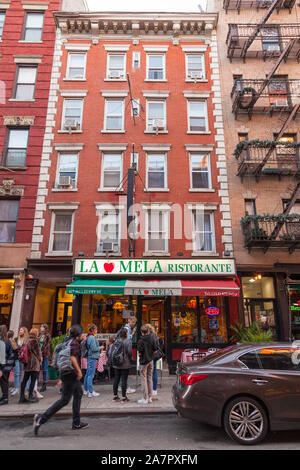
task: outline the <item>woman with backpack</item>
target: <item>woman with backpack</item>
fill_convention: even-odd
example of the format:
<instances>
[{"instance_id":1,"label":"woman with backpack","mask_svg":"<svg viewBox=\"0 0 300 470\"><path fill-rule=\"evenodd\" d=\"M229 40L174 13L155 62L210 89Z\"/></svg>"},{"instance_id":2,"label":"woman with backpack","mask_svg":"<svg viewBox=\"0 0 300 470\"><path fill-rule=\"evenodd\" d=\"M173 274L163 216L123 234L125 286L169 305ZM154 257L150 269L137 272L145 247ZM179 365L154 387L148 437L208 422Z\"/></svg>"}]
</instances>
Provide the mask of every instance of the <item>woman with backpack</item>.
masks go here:
<instances>
[{"instance_id":1,"label":"woman with backpack","mask_svg":"<svg viewBox=\"0 0 300 470\"><path fill-rule=\"evenodd\" d=\"M96 367L96 363L100 356L100 349L99 342L96 336L97 332L97 327L94 323L88 326L89 330L86 340L87 360L87 368L84 380L84 395L88 395L88 398L97 397L101 395L93 390L93 380L95 375Z\"/></svg>"},{"instance_id":2,"label":"woman with backpack","mask_svg":"<svg viewBox=\"0 0 300 470\"><path fill-rule=\"evenodd\" d=\"M5 363L1 367L1 371L0 384L2 392L2 396L0 400L0 405L8 404L9 375L11 371L14 366L15 359L13 350L12 345L7 333L7 327L4 325L0 325L0 339L5 345Z\"/></svg>"},{"instance_id":3,"label":"woman with backpack","mask_svg":"<svg viewBox=\"0 0 300 470\"><path fill-rule=\"evenodd\" d=\"M126 394L127 388L127 384L129 372L131 366L132 354L132 341L128 337L128 331L126 328L122 328L119 333L118 337L111 347L110 357L110 361L114 369L115 375L113 389L114 396L113 401L119 401L118 390L119 384L122 377L122 403L130 402Z\"/></svg>"},{"instance_id":4,"label":"woman with backpack","mask_svg":"<svg viewBox=\"0 0 300 470\"><path fill-rule=\"evenodd\" d=\"M50 353L51 339L49 332L49 328L47 324L43 324L40 329L39 339L42 355L42 364L43 380L43 384L40 390L40 392L42 392L46 391L46 387L48 380L48 370Z\"/></svg>"},{"instance_id":5,"label":"woman with backpack","mask_svg":"<svg viewBox=\"0 0 300 470\"><path fill-rule=\"evenodd\" d=\"M23 362L22 364L21 360L20 362L18 356L15 362L14 373L14 387L11 393L12 397L13 396L19 393L20 386L23 374L24 368ZM16 338L15 339L18 349L17 348L18 354L23 345L25 344L29 337L28 329L25 327L20 327L19 330L18 337Z\"/></svg>"},{"instance_id":6,"label":"woman with backpack","mask_svg":"<svg viewBox=\"0 0 300 470\"><path fill-rule=\"evenodd\" d=\"M21 385L21 393L19 403L34 403L38 401L38 399L33 397L33 393L35 384L38 379L39 373L41 367L42 359L42 355L40 345L38 338L38 329L31 329L29 333L29 338L24 346L27 350L28 360L24 365L24 376ZM25 398L25 390L26 384L30 377L30 381L29 394L28 399Z\"/></svg>"}]
</instances>

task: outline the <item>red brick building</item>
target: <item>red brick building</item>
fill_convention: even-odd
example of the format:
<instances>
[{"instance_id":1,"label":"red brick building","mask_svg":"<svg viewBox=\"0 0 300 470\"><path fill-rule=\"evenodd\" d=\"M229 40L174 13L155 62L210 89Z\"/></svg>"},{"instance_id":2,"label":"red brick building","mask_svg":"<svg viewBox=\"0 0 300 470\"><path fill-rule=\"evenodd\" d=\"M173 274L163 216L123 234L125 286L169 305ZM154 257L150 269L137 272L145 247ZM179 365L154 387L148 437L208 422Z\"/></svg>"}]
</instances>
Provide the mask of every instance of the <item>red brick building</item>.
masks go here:
<instances>
[{"instance_id":1,"label":"red brick building","mask_svg":"<svg viewBox=\"0 0 300 470\"><path fill-rule=\"evenodd\" d=\"M132 311L138 317L138 326L143 322L154 323L167 348L169 365L179 358L185 343L206 348L229 342L229 325L235 321L237 287L235 283L231 228L216 39L217 14L67 13L54 13L60 37L56 52L62 58L59 70L52 76L58 79L58 92L47 110L53 115L52 139L44 145L45 164L40 173L39 189L44 191L44 197L37 202L35 226L41 228L33 236L29 272L36 281L36 299L26 311L35 326L47 321L55 335L64 332L72 323L80 321L85 328L93 320L103 335L115 333ZM136 242L128 242L127 223L135 234ZM134 201L134 213L127 216L127 207Z\"/></svg>"},{"instance_id":2,"label":"red brick building","mask_svg":"<svg viewBox=\"0 0 300 470\"><path fill-rule=\"evenodd\" d=\"M55 40L55 28L53 11L58 9L60 4L59 0L43 1L0 1L0 152L1 156L0 167L0 322L16 330L18 327L23 299L26 258L30 256L30 252L37 197L41 159L44 137Z\"/></svg>"}]
</instances>

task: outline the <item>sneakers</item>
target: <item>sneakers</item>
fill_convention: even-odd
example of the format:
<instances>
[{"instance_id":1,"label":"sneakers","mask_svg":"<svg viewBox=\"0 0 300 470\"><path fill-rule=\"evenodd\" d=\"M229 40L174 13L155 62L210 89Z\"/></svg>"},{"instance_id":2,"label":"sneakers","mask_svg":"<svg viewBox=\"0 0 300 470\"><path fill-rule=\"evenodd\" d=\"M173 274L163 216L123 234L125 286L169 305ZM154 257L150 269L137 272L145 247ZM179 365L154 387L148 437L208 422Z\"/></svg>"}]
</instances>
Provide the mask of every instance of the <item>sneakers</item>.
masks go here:
<instances>
[{"instance_id":1,"label":"sneakers","mask_svg":"<svg viewBox=\"0 0 300 470\"><path fill-rule=\"evenodd\" d=\"M89 428L89 424L87 423L79 422L81 423L77 425L73 424L72 426L72 430L83 429L87 428L88 426Z\"/></svg>"},{"instance_id":2,"label":"sneakers","mask_svg":"<svg viewBox=\"0 0 300 470\"><path fill-rule=\"evenodd\" d=\"M88 392L88 398L96 397L100 396L100 394L94 391L92 393Z\"/></svg>"},{"instance_id":3,"label":"sneakers","mask_svg":"<svg viewBox=\"0 0 300 470\"><path fill-rule=\"evenodd\" d=\"M143 398L137 401L139 402L137 403L142 404L148 404L148 400Z\"/></svg>"},{"instance_id":4,"label":"sneakers","mask_svg":"<svg viewBox=\"0 0 300 470\"><path fill-rule=\"evenodd\" d=\"M148 399L148 403L152 403L152 398L150 396Z\"/></svg>"},{"instance_id":5,"label":"sneakers","mask_svg":"<svg viewBox=\"0 0 300 470\"><path fill-rule=\"evenodd\" d=\"M19 394L19 393L18 389L14 388L11 392L11 396L15 396L15 395Z\"/></svg>"},{"instance_id":6,"label":"sneakers","mask_svg":"<svg viewBox=\"0 0 300 470\"><path fill-rule=\"evenodd\" d=\"M35 391L34 393L37 399L38 398L39 399L43 399L44 397L39 391Z\"/></svg>"},{"instance_id":7,"label":"sneakers","mask_svg":"<svg viewBox=\"0 0 300 470\"><path fill-rule=\"evenodd\" d=\"M38 431L41 425L41 419L42 415L38 414L35 414L33 422L33 430L36 437L38 435Z\"/></svg>"},{"instance_id":8,"label":"sneakers","mask_svg":"<svg viewBox=\"0 0 300 470\"><path fill-rule=\"evenodd\" d=\"M152 392L152 396L157 396L157 390L153 390Z\"/></svg>"},{"instance_id":9,"label":"sneakers","mask_svg":"<svg viewBox=\"0 0 300 470\"><path fill-rule=\"evenodd\" d=\"M4 398L1 398L0 402L0 406L3 405L9 404L8 403L8 399Z\"/></svg>"},{"instance_id":10,"label":"sneakers","mask_svg":"<svg viewBox=\"0 0 300 470\"><path fill-rule=\"evenodd\" d=\"M132 394L136 392L136 390L129 387L128 387L126 391L127 394Z\"/></svg>"},{"instance_id":11,"label":"sneakers","mask_svg":"<svg viewBox=\"0 0 300 470\"><path fill-rule=\"evenodd\" d=\"M88 391L84 390L83 392L83 396L84 394L86 396L88 393Z\"/></svg>"},{"instance_id":12,"label":"sneakers","mask_svg":"<svg viewBox=\"0 0 300 470\"><path fill-rule=\"evenodd\" d=\"M123 398L122 398L121 402L124 403L126 403L130 401L127 397Z\"/></svg>"}]
</instances>

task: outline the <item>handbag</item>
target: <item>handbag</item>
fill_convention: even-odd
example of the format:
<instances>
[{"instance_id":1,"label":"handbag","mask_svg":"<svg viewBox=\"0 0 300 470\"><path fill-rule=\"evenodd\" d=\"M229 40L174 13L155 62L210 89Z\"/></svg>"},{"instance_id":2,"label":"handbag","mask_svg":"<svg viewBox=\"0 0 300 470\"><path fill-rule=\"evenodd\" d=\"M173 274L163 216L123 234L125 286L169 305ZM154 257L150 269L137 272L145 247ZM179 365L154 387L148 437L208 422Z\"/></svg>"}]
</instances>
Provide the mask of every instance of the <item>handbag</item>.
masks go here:
<instances>
[{"instance_id":1,"label":"handbag","mask_svg":"<svg viewBox=\"0 0 300 470\"><path fill-rule=\"evenodd\" d=\"M164 357L164 354L160 348L158 347L153 353L153 360L156 361Z\"/></svg>"}]
</instances>

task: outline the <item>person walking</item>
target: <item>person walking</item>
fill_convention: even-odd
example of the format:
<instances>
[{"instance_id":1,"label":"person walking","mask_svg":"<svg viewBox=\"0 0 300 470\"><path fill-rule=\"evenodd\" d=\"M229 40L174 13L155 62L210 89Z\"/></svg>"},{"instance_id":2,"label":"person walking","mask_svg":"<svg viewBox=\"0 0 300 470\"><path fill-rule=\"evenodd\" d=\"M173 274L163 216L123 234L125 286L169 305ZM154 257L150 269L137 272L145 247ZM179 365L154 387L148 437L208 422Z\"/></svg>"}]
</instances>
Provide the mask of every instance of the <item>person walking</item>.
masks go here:
<instances>
[{"instance_id":1,"label":"person walking","mask_svg":"<svg viewBox=\"0 0 300 470\"><path fill-rule=\"evenodd\" d=\"M20 398L19 403L33 403L38 402L38 398L33 397L34 388L35 384L38 379L40 369L42 361L42 355L40 345L38 338L38 330L34 328L29 331L29 338L26 343L27 350L28 356L28 362L24 364L24 374L21 386ZM25 396L25 391L26 385L30 378L29 394L27 399Z\"/></svg>"},{"instance_id":2,"label":"person walking","mask_svg":"<svg viewBox=\"0 0 300 470\"><path fill-rule=\"evenodd\" d=\"M49 333L49 328L47 324L43 324L40 329L39 339L42 355L42 365L43 383L41 389L38 391L41 393L46 391L48 379L48 375L49 359L50 355L51 337Z\"/></svg>"},{"instance_id":3,"label":"person walking","mask_svg":"<svg viewBox=\"0 0 300 470\"><path fill-rule=\"evenodd\" d=\"M0 325L0 341L4 342L5 348L5 359L2 357L1 361L5 360L3 364L2 362L1 369L0 385L2 393L2 396L0 400L0 405L4 405L8 404L9 377L10 373L14 366L15 358L11 342L8 336L7 327L4 325ZM3 344L2 347L3 350Z\"/></svg>"},{"instance_id":4,"label":"person walking","mask_svg":"<svg viewBox=\"0 0 300 470\"><path fill-rule=\"evenodd\" d=\"M23 363L17 358L16 358L14 370L14 387L11 393L12 396L14 396L20 392L20 386L22 379L23 375L24 367ZM25 327L21 327L20 326L18 335L15 339L18 348L18 352L20 351L21 347L25 344L29 337L28 329Z\"/></svg>"},{"instance_id":5,"label":"person walking","mask_svg":"<svg viewBox=\"0 0 300 470\"><path fill-rule=\"evenodd\" d=\"M94 397L98 397L100 394L94 391L93 386L93 380L95 375L96 367L96 363L100 356L100 347L99 342L96 336L97 332L97 327L94 323L88 326L89 330L88 335L86 340L87 354L88 352L87 361L87 369L84 380L84 395L86 395L90 398Z\"/></svg>"},{"instance_id":6,"label":"person walking","mask_svg":"<svg viewBox=\"0 0 300 470\"><path fill-rule=\"evenodd\" d=\"M153 370L153 354L157 348L157 342L153 336L152 332L146 324L141 327L141 337L138 342L137 347L139 355L141 368L141 378L143 394L143 398L137 401L141 404L152 403L153 384L152 380Z\"/></svg>"},{"instance_id":7,"label":"person walking","mask_svg":"<svg viewBox=\"0 0 300 470\"><path fill-rule=\"evenodd\" d=\"M62 408L68 404L73 396L73 420L72 429L75 430L87 428L89 424L81 422L80 415L81 400L83 394L81 382L82 374L80 366L81 362L81 350L80 341L82 340L83 328L79 325L74 325L70 327L69 338L63 343L65 347L70 346L70 362L73 368L60 373L60 380L58 385L62 387L62 393L61 398L54 403L51 407L42 414L37 414L34 416L33 425L34 434L37 435L41 425L45 423Z\"/></svg>"},{"instance_id":8,"label":"person walking","mask_svg":"<svg viewBox=\"0 0 300 470\"><path fill-rule=\"evenodd\" d=\"M113 343L111 354L111 360L115 373L113 388L114 398L112 400L119 401L118 391L120 380L122 380L122 386L121 384L122 394L122 403L130 402L127 396L128 391L127 386L129 371L131 366L132 354L132 343L128 336L128 331L126 328L122 328L119 333L117 340ZM119 350L119 343L122 343L120 348L121 354L120 358L121 362L117 365L114 364L114 349L115 351Z\"/></svg>"}]
</instances>

